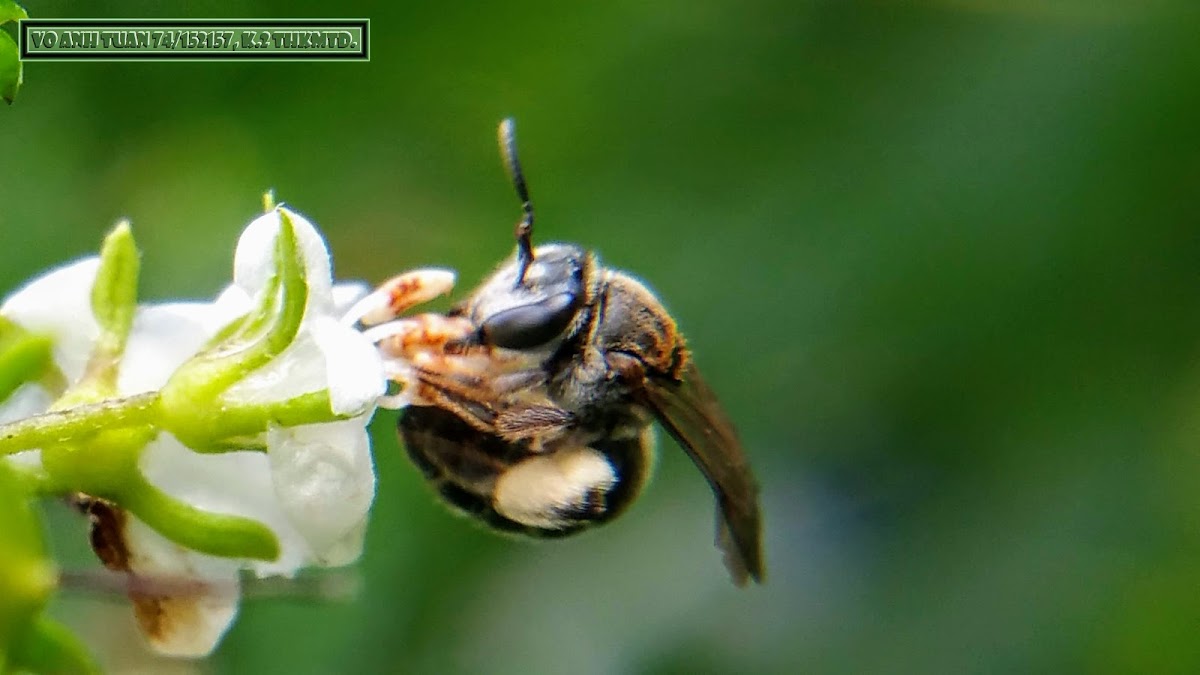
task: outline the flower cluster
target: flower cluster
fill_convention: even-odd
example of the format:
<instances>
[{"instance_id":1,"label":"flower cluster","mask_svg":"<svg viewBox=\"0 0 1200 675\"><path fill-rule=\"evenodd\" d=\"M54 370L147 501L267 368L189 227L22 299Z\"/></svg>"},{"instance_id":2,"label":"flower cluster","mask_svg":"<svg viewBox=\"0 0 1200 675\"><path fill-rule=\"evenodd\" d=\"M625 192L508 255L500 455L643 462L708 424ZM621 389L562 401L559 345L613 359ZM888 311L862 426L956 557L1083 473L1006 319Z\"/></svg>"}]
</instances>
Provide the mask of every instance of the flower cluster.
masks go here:
<instances>
[{"instance_id":1,"label":"flower cluster","mask_svg":"<svg viewBox=\"0 0 1200 675\"><path fill-rule=\"evenodd\" d=\"M344 565L357 559L376 484L366 427L385 388L384 370L374 345L340 318L369 291L362 284L334 284L326 244L311 223L284 207L273 207L247 227L237 244L232 284L211 301L137 304L138 255L128 224L119 225L106 240L100 255L56 269L27 284L0 305L0 418L0 478L6 471L31 494L70 495L92 518L92 545L106 566L129 575L129 591L141 626L155 648L172 655L203 656L212 650L237 613L241 569L260 576L293 574L303 567ZM4 660L4 634L0 629L0 671Z\"/></svg>"}]
</instances>

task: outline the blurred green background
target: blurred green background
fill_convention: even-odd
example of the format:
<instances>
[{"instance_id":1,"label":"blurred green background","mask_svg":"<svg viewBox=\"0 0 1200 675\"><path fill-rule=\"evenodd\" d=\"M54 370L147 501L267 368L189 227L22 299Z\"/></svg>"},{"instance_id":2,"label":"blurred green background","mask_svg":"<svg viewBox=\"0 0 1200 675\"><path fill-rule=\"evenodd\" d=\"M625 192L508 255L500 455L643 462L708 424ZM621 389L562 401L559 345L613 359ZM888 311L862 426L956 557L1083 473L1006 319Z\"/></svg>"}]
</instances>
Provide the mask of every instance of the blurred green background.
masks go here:
<instances>
[{"instance_id":1,"label":"blurred green background","mask_svg":"<svg viewBox=\"0 0 1200 675\"><path fill-rule=\"evenodd\" d=\"M652 488L624 519L572 540L535 544L499 538L443 510L402 455L388 411L374 420L379 493L359 574L363 590L352 602L252 599L217 653L203 664L145 663L122 602L69 593L55 604L115 670L229 672L757 673L1196 672L1200 667L1200 3L1012 0L524 3L25 2L32 17L370 17L373 41L370 63L29 63L18 103L0 111L0 285L9 289L48 266L92 251L116 218L131 217L144 254L143 295L152 299L211 295L228 282L232 247L268 187L324 228L341 277L379 281L400 270L434 264L458 268L464 291L509 251L518 206L496 157L494 124L506 114L517 117L523 159L539 215L539 238L580 242L646 279L672 308L740 431L761 478L767 521L768 585L740 591L730 585L712 544L712 496L685 456L666 440ZM57 549L75 567L91 566L80 521L51 506Z\"/></svg>"}]
</instances>

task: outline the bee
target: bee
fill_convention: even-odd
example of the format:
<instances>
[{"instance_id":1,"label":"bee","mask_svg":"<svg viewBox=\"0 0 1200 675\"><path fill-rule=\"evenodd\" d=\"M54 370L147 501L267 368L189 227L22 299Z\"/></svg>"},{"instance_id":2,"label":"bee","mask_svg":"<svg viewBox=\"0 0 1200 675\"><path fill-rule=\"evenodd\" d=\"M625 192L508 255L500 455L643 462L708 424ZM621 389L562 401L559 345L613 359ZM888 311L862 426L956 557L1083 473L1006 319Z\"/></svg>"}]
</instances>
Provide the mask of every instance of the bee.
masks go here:
<instances>
[{"instance_id":1,"label":"bee","mask_svg":"<svg viewBox=\"0 0 1200 675\"><path fill-rule=\"evenodd\" d=\"M454 274L444 270L419 270L391 279L354 312L383 355L390 376L402 389L382 405L404 409L397 426L408 455L446 502L500 531L538 537L562 537L610 520L624 512L644 488L653 459L655 419L677 441L708 480L717 502L717 541L735 584L764 580L758 487L733 427L698 370L673 318L646 285L627 273L602 266L595 254L574 244L554 243L533 247L534 211L517 153L513 121L507 118L498 126L501 155L522 205L522 216L515 229L516 251L449 313L396 318L406 309L451 289Z\"/></svg>"}]
</instances>

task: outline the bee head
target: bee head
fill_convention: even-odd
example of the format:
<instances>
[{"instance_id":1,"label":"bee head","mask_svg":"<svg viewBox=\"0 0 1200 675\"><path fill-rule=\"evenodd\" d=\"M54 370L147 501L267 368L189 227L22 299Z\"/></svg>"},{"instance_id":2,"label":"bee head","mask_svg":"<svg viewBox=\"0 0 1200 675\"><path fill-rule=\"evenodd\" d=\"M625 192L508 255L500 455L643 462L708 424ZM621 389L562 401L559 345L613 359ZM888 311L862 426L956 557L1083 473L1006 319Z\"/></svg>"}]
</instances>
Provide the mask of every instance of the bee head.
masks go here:
<instances>
[{"instance_id":1,"label":"bee head","mask_svg":"<svg viewBox=\"0 0 1200 675\"><path fill-rule=\"evenodd\" d=\"M537 247L534 260L525 267L519 262L519 254L508 260L477 289L461 312L478 327L479 343L515 350L531 350L548 345L564 335L573 323L588 294L586 285L593 263L591 256L579 247L568 244L550 244Z\"/></svg>"},{"instance_id":2,"label":"bee head","mask_svg":"<svg viewBox=\"0 0 1200 675\"><path fill-rule=\"evenodd\" d=\"M456 312L472 320L478 328L477 340L481 343L514 350L539 350L543 347L554 346L572 324L589 294L587 286L594 263L592 257L578 246L567 244L548 244L534 248L532 244L534 212L517 154L513 120L506 119L500 123L498 135L501 154L522 205L522 217L515 228L516 252L489 277Z\"/></svg>"}]
</instances>

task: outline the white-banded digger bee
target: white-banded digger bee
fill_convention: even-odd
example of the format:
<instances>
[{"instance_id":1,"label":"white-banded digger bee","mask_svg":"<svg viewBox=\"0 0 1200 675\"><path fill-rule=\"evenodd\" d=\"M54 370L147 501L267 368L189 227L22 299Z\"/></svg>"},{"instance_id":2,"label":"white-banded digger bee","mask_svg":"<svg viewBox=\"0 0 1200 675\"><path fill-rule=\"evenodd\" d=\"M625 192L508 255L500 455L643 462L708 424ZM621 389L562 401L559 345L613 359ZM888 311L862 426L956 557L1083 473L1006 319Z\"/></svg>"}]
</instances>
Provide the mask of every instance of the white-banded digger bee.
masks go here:
<instances>
[{"instance_id":1,"label":"white-banded digger bee","mask_svg":"<svg viewBox=\"0 0 1200 675\"><path fill-rule=\"evenodd\" d=\"M398 431L410 457L449 504L499 530L541 537L564 536L607 521L624 511L644 487L654 451L651 421L658 420L705 475L717 500L718 542L735 583L764 580L758 488L733 427L697 369L676 324L653 293L633 276L602 266L593 253L573 244L532 245L534 213L515 147L513 122L505 119L499 127L501 153L523 206L515 253L447 314L430 313L396 319L402 311L451 289L454 275L444 270L417 270L386 282L351 315L370 327L364 332L379 345L392 378L402 389L383 404L403 408Z\"/></svg>"}]
</instances>

